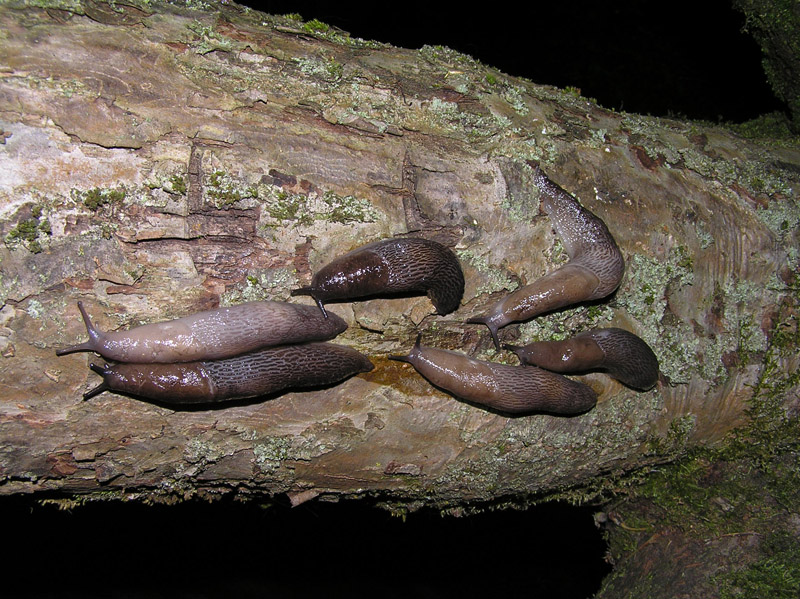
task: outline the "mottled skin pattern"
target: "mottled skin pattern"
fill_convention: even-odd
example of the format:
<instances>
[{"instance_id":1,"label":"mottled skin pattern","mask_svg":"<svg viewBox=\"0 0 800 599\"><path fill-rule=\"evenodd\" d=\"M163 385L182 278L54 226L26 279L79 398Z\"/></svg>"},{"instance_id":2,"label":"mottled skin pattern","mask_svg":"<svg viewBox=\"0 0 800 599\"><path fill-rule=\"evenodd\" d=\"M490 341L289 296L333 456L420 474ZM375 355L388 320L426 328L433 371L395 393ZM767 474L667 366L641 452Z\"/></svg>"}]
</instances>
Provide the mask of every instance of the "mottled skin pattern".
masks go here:
<instances>
[{"instance_id":1,"label":"mottled skin pattern","mask_svg":"<svg viewBox=\"0 0 800 599\"><path fill-rule=\"evenodd\" d=\"M390 359L408 362L423 376L434 385L451 393L458 398L510 414L523 414L538 412L566 415L582 413L596 405L597 395L591 388L584 384L538 368L526 366L513 366L477 360L455 352L421 346L419 336L415 345L407 356L390 356Z\"/></svg>"},{"instance_id":2,"label":"mottled skin pattern","mask_svg":"<svg viewBox=\"0 0 800 599\"><path fill-rule=\"evenodd\" d=\"M373 365L366 357L349 347L328 343L308 343L304 344L274 347L222 360L167 364L145 364L89 365L105 379L99 386L85 394L84 399L88 399L106 390L118 392L167 404L204 404L271 395L285 390L321 386L336 383L355 374L372 370Z\"/></svg>"},{"instance_id":3,"label":"mottled skin pattern","mask_svg":"<svg viewBox=\"0 0 800 599\"><path fill-rule=\"evenodd\" d=\"M415 238L398 238L374 242L358 248L332 261L315 274L310 285L292 291L292 295L310 295L325 314L324 303L334 300L347 300L387 294L427 293L438 314L446 314L457 309L464 291L464 277L458 260L448 248L434 241Z\"/></svg>"},{"instance_id":4,"label":"mottled skin pattern","mask_svg":"<svg viewBox=\"0 0 800 599\"><path fill-rule=\"evenodd\" d=\"M336 314L324 319L314 307L283 302L253 302L201 312L175 320L145 325L126 331L102 332L95 328L81 302L77 302L89 335L89 341L57 351L57 356L82 351L96 352L109 360L133 363L169 363L221 359L275 345L332 339L348 327Z\"/></svg>"},{"instance_id":5,"label":"mottled skin pattern","mask_svg":"<svg viewBox=\"0 0 800 599\"><path fill-rule=\"evenodd\" d=\"M541 193L542 208L548 215L570 258L568 263L531 284L521 288L503 298L484 315L466 320L470 323L485 324L489 329L496 347L500 347L497 331L512 322L526 320L543 313L573 304L602 298L613 292L620 284L624 271L624 259L611 234L603 221L591 212L582 207L572 196L547 178L538 166L532 165L534 169L534 180Z\"/></svg>"},{"instance_id":6,"label":"mottled skin pattern","mask_svg":"<svg viewBox=\"0 0 800 599\"><path fill-rule=\"evenodd\" d=\"M646 390L652 388L658 380L659 367L657 358L647 343L634 334L619 328L592 329L563 341L535 342L522 347L504 344L504 348L516 352L522 362L557 372L582 372L594 370L604 370L611 376L626 385L639 390Z\"/></svg>"}]
</instances>

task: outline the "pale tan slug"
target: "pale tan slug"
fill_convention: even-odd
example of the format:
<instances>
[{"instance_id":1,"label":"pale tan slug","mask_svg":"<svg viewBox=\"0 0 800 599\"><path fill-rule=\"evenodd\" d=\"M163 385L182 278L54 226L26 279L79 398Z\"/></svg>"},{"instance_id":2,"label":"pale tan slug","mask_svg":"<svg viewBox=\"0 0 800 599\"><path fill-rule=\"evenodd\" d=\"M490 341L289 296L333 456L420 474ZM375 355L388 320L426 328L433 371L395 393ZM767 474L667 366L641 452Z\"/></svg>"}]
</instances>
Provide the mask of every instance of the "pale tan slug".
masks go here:
<instances>
[{"instance_id":1,"label":"pale tan slug","mask_svg":"<svg viewBox=\"0 0 800 599\"><path fill-rule=\"evenodd\" d=\"M258 301L196 313L176 320L144 325L125 331L105 332L95 329L81 301L78 305L89 335L89 341L56 351L58 356L76 352L95 352L109 360L133 363L170 363L220 359L271 346L332 339L347 328L346 322L334 314L325 319L314 306L269 301Z\"/></svg>"},{"instance_id":2,"label":"pale tan slug","mask_svg":"<svg viewBox=\"0 0 800 599\"><path fill-rule=\"evenodd\" d=\"M659 367L657 358L648 344L636 335L625 330L617 328L588 330L564 341L553 341L535 342L521 347L505 344L504 348L515 352L522 362L560 373L571 373L601 370L628 386L638 390L646 390L652 388L658 380Z\"/></svg>"},{"instance_id":3,"label":"pale tan slug","mask_svg":"<svg viewBox=\"0 0 800 599\"><path fill-rule=\"evenodd\" d=\"M602 298L613 292L620 284L624 271L624 259L615 241L603 221L591 212L580 205L575 198L547 178L538 166L532 164L534 171L534 180L541 193L541 203L545 212L550 218L570 258L568 263L532 283L517 290L500 300L484 315L468 319L468 323L485 324L490 330L495 346L499 349L498 329L513 322L527 320L537 315L573 304Z\"/></svg>"},{"instance_id":4,"label":"pale tan slug","mask_svg":"<svg viewBox=\"0 0 800 599\"><path fill-rule=\"evenodd\" d=\"M392 355L390 359L408 362L424 377L434 385L451 393L460 399L509 414L525 414L539 412L563 415L577 414L589 410L596 404L597 395L589 386L569 379L561 375L531 366L514 366L477 360L466 355L450 351L421 346L419 335L414 346L407 356Z\"/></svg>"}]
</instances>

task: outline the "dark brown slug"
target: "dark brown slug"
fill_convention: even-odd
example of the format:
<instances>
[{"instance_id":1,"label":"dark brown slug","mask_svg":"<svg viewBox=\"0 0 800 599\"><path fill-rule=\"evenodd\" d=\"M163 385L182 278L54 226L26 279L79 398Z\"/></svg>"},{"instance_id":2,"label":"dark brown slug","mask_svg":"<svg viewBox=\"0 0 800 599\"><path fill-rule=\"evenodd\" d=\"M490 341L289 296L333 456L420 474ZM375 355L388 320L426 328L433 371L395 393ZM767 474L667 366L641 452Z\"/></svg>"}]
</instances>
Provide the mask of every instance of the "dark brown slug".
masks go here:
<instances>
[{"instance_id":1,"label":"dark brown slug","mask_svg":"<svg viewBox=\"0 0 800 599\"><path fill-rule=\"evenodd\" d=\"M227 359L169 364L136 364L130 363L100 366L90 363L90 368L104 378L102 383L84 395L85 400L107 390L167 404L204 404L271 395L285 390L323 386L339 382L355 374L372 370L374 365L363 355L351 348L330 343L309 343L274 347Z\"/></svg>"},{"instance_id":2,"label":"dark brown slug","mask_svg":"<svg viewBox=\"0 0 800 599\"><path fill-rule=\"evenodd\" d=\"M647 390L653 387L658 380L659 366L657 358L647 343L634 334L619 328L592 329L563 341L535 342L525 346L503 345L504 348L515 352L523 363L533 365L553 371L563 373L603 370L624 384L638 390Z\"/></svg>"},{"instance_id":3,"label":"dark brown slug","mask_svg":"<svg viewBox=\"0 0 800 599\"><path fill-rule=\"evenodd\" d=\"M347 300L387 294L427 293L438 314L446 314L458 309L464 290L464 276L457 258L448 248L438 242L417 238L398 238L377 241L358 248L330 262L314 275L310 285L292 291L292 295L310 295L325 315L324 303L334 300Z\"/></svg>"},{"instance_id":4,"label":"dark brown slug","mask_svg":"<svg viewBox=\"0 0 800 599\"><path fill-rule=\"evenodd\" d=\"M589 386L539 368L527 366L514 366L477 360L456 352L420 346L420 336L407 356L389 356L390 359L408 362L424 377L433 384L464 400L510 414L521 414L540 412L563 415L577 414L589 410L596 404L597 395Z\"/></svg>"},{"instance_id":5,"label":"dark brown slug","mask_svg":"<svg viewBox=\"0 0 800 599\"><path fill-rule=\"evenodd\" d=\"M613 292L619 285L624 272L624 259L615 241L603 221L578 203L576 199L550 180L536 165L531 165L534 169L534 180L541 193L541 202L544 210L548 215L570 258L568 263L534 282L511 293L494 305L485 315L468 319L468 323L485 324L489 329L496 347L500 348L497 330L513 322L527 320L537 315L576 303L603 298Z\"/></svg>"},{"instance_id":6,"label":"dark brown slug","mask_svg":"<svg viewBox=\"0 0 800 599\"><path fill-rule=\"evenodd\" d=\"M336 314L324 319L314 307L283 302L259 301L201 312L171 321L149 324L118 332L102 332L95 328L81 302L78 305L89 335L89 341L56 351L57 355L86 351L96 352L108 360L133 363L170 363L222 359L270 346L332 339L348 327Z\"/></svg>"}]
</instances>

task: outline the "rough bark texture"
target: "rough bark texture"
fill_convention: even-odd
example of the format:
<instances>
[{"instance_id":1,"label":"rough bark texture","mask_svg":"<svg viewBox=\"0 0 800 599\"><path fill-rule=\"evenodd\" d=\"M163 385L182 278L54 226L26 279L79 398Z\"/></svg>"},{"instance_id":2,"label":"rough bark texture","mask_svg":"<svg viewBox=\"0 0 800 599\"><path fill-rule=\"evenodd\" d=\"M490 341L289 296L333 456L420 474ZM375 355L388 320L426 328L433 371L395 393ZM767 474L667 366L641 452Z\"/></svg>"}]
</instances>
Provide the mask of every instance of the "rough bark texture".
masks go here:
<instances>
[{"instance_id":1,"label":"rough bark texture","mask_svg":"<svg viewBox=\"0 0 800 599\"><path fill-rule=\"evenodd\" d=\"M299 501L314 497L374 495L406 505L462 506L472 502L545 495L571 488L601 486L606 477L670 459L691 447L711 445L745 422L764 375L781 377L798 369L797 353L775 350L776 332L796 327L799 149L743 139L722 127L610 112L579 96L512 78L445 48L407 51L352 39L340 32L224 5L214 12L175 6L83 3L61 9L30 9L10 3L0 8L0 261L0 494L121 494L165 498L199 493L288 494ZM86 338L75 301L82 300L101 329L119 329L250 299L284 300L327 261L363 243L409 232L452 246L466 274L466 291L460 310L440 318L424 296L329 305L351 325L338 340L369 354L377 368L333 388L218 409L177 411L108 393L83 403L82 393L97 382L83 354L56 358L54 350ZM552 270L566 259L546 217L540 214L528 160L538 162L549 176L605 221L628 261L625 279L613 297L503 329L502 336L516 342L567 336L595 326L619 326L637 333L652 346L661 363L662 379L653 391L637 393L600 374L583 377L601 396L595 409L578 417L533 416L510 418L458 402L386 355L406 352L420 330L427 344L516 364L512 353L495 354L485 328L463 324L505 293ZM779 393L756 398L783 418L799 407L793 381Z\"/></svg>"}]
</instances>

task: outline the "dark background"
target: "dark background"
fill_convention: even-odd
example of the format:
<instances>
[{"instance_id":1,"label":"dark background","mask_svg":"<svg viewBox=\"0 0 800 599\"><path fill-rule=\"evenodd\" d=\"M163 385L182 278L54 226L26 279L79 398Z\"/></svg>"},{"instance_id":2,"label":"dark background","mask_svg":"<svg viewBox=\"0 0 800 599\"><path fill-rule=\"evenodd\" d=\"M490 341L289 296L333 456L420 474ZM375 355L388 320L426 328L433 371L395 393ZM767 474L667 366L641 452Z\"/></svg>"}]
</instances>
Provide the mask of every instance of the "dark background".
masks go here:
<instances>
[{"instance_id":1,"label":"dark background","mask_svg":"<svg viewBox=\"0 0 800 599\"><path fill-rule=\"evenodd\" d=\"M2 502L6 556L2 560L3 596L63 599L101 597L105 599L249 597L416 599L490 597L588 598L596 591L609 567L603 560L606 545L592 521L592 509L552 503L528 511L502 510L457 518L426 509L402 518L362 501L343 501L333 504L313 500L292 509L280 496L271 507L225 499L214 502L190 501L171 506L147 506L134 502L102 501L60 512L54 505L35 505L21 498Z\"/></svg>"},{"instance_id":2,"label":"dark background","mask_svg":"<svg viewBox=\"0 0 800 599\"><path fill-rule=\"evenodd\" d=\"M527 78L536 83L579 88L584 96L593 98L606 108L662 116L677 116L714 121L742 122L784 107L773 97L762 68L760 47L743 29L746 17L725 0L653 2L648 0L565 0L558 2L479 2L475 4L428 1L349 3L306 1L242 2L272 14L299 13L306 20L316 19L349 32L353 36L413 49L426 45L444 45L469 55L508 74Z\"/></svg>"},{"instance_id":3,"label":"dark background","mask_svg":"<svg viewBox=\"0 0 800 599\"><path fill-rule=\"evenodd\" d=\"M315 500L294 509L280 496L268 508L257 503L188 501L175 506L146 506L133 502L101 502L64 511L19 497L0 502L10 557L3 560L4 588L17 596L56 597L279 597L442 597L515 596L581 599L593 595L610 568L604 561L605 541L591 518L597 507L550 503L524 511L498 510L460 518L444 517L429 509L398 518L365 502L321 503ZM354 5L331 2L276 2L244 3L273 14L300 13L307 21L315 18L358 36L412 49L426 44L450 46L502 71L543 84L575 87L607 108L656 115L738 123L781 108L767 87L757 43L741 31L745 19L726 2L710 1L656 3L624 1L528 3L523 13L506 3L373 3Z\"/></svg>"}]
</instances>

